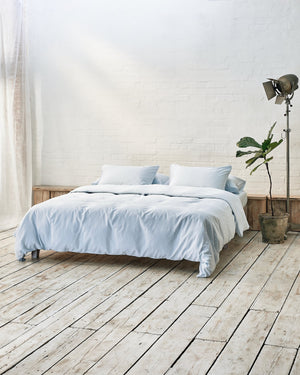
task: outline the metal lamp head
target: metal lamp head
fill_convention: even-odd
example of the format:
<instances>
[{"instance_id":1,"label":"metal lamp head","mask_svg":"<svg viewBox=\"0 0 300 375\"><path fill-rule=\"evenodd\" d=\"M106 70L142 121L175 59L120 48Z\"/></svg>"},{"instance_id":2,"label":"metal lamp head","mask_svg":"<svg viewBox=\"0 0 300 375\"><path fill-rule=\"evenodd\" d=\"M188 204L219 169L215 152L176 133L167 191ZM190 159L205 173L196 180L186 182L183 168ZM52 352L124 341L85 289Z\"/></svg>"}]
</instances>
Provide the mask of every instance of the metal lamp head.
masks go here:
<instances>
[{"instance_id":1,"label":"metal lamp head","mask_svg":"<svg viewBox=\"0 0 300 375\"><path fill-rule=\"evenodd\" d=\"M263 83L264 88L268 99L269 100L276 96L275 104L281 104L284 100L293 98L294 92L298 87L298 77L293 74L288 74L283 76L276 80L276 79L269 78L269 81Z\"/></svg>"},{"instance_id":2,"label":"metal lamp head","mask_svg":"<svg viewBox=\"0 0 300 375\"><path fill-rule=\"evenodd\" d=\"M298 77L295 75L291 74L287 74L279 78L277 82L277 87L278 89L284 96L292 94L298 87Z\"/></svg>"}]
</instances>

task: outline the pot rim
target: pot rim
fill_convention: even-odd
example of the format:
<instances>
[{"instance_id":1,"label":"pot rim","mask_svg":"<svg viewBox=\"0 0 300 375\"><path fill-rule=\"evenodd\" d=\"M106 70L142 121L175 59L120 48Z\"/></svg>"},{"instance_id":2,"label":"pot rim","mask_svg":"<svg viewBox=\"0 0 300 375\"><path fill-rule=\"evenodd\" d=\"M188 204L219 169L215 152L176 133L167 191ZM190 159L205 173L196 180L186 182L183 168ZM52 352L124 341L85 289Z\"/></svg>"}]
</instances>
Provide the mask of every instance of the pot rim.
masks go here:
<instances>
[{"instance_id":1,"label":"pot rim","mask_svg":"<svg viewBox=\"0 0 300 375\"><path fill-rule=\"evenodd\" d=\"M260 212L259 217L271 219L273 218L276 219L280 219L285 218L291 216L287 213L283 213L279 215L274 215L273 217L271 213L261 213Z\"/></svg>"}]
</instances>

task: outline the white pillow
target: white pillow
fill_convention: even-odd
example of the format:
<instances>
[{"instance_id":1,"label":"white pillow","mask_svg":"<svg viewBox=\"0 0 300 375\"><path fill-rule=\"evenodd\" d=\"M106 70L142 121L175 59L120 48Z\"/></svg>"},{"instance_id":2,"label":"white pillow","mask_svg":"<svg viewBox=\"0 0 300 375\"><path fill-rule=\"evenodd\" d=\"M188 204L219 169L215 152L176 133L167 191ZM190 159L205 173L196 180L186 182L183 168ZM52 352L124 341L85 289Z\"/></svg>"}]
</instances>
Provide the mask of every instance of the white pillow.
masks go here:
<instances>
[{"instance_id":1,"label":"white pillow","mask_svg":"<svg viewBox=\"0 0 300 375\"><path fill-rule=\"evenodd\" d=\"M183 166L172 164L170 168L170 185L192 186L197 187L208 187L220 189L224 190L227 179L230 172L232 168L231 166L219 167L191 167Z\"/></svg>"},{"instance_id":2,"label":"white pillow","mask_svg":"<svg viewBox=\"0 0 300 375\"><path fill-rule=\"evenodd\" d=\"M244 187L245 187L246 181L235 176L229 175L229 176L226 182L225 189L227 191L231 192L235 194L238 194L243 191Z\"/></svg>"},{"instance_id":3,"label":"white pillow","mask_svg":"<svg viewBox=\"0 0 300 375\"><path fill-rule=\"evenodd\" d=\"M160 166L123 166L107 165L103 165L101 177L98 184L114 184L121 185L119 184L134 185L143 185L152 184L153 181L159 167Z\"/></svg>"},{"instance_id":4,"label":"white pillow","mask_svg":"<svg viewBox=\"0 0 300 375\"><path fill-rule=\"evenodd\" d=\"M153 184L159 184L168 185L169 181L169 176L165 175L166 174L157 173L153 181Z\"/></svg>"}]
</instances>

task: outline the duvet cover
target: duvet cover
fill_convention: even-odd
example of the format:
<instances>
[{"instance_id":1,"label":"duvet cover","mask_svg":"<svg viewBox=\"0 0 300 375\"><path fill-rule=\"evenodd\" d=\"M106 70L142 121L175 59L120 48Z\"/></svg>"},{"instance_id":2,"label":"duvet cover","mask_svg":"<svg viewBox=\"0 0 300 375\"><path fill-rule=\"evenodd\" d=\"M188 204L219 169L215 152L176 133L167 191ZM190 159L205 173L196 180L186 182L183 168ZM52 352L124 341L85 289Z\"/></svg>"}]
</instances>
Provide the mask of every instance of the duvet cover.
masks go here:
<instances>
[{"instance_id":1,"label":"duvet cover","mask_svg":"<svg viewBox=\"0 0 300 375\"><path fill-rule=\"evenodd\" d=\"M180 186L156 185L92 185L79 187L68 194L51 199L32 207L24 217L16 232L16 256L20 261L29 252L39 249L97 254L127 255L140 257L163 258L174 260L186 260L199 262L199 277L209 277L214 270L219 260L219 254L223 247L227 243L237 234L242 236L248 225L242 205L238 196L226 191L217 189Z\"/></svg>"}]
</instances>

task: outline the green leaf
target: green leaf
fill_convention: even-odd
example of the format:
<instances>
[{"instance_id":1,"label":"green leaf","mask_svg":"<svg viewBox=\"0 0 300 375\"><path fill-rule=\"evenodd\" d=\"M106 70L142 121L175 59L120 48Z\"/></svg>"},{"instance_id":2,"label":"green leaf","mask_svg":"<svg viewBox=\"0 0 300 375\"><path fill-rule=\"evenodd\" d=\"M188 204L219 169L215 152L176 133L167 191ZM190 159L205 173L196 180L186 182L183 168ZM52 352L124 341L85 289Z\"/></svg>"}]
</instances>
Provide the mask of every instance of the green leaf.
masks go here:
<instances>
[{"instance_id":1,"label":"green leaf","mask_svg":"<svg viewBox=\"0 0 300 375\"><path fill-rule=\"evenodd\" d=\"M242 137L238 143L237 141L237 146L241 148L252 147L261 148L262 146L251 137Z\"/></svg>"},{"instance_id":2,"label":"green leaf","mask_svg":"<svg viewBox=\"0 0 300 375\"><path fill-rule=\"evenodd\" d=\"M272 133L274 128L276 124L276 121L271 127L268 134L267 139L272 139L273 138L273 134Z\"/></svg>"},{"instance_id":3,"label":"green leaf","mask_svg":"<svg viewBox=\"0 0 300 375\"><path fill-rule=\"evenodd\" d=\"M248 154L256 153L258 151L244 151L238 150L236 153L236 157L240 157Z\"/></svg>"},{"instance_id":4,"label":"green leaf","mask_svg":"<svg viewBox=\"0 0 300 375\"><path fill-rule=\"evenodd\" d=\"M271 139L267 139L263 141L265 142L262 143L262 147L263 151L266 151L268 148L271 142Z\"/></svg>"},{"instance_id":5,"label":"green leaf","mask_svg":"<svg viewBox=\"0 0 300 375\"><path fill-rule=\"evenodd\" d=\"M250 175L252 175L259 167L265 163L266 162L261 162L263 163L258 164L255 168L251 170Z\"/></svg>"},{"instance_id":6,"label":"green leaf","mask_svg":"<svg viewBox=\"0 0 300 375\"><path fill-rule=\"evenodd\" d=\"M272 142L269 146L267 152L268 153L269 153L280 145L283 141L283 139L281 139L277 142Z\"/></svg>"},{"instance_id":7,"label":"green leaf","mask_svg":"<svg viewBox=\"0 0 300 375\"><path fill-rule=\"evenodd\" d=\"M247 164L246 168L250 167L251 165L255 163L258 159L263 158L262 154L261 153L257 153L254 157L247 160L246 163Z\"/></svg>"},{"instance_id":8,"label":"green leaf","mask_svg":"<svg viewBox=\"0 0 300 375\"><path fill-rule=\"evenodd\" d=\"M273 159L273 156L267 159L264 159L266 160L262 163L266 164Z\"/></svg>"}]
</instances>

